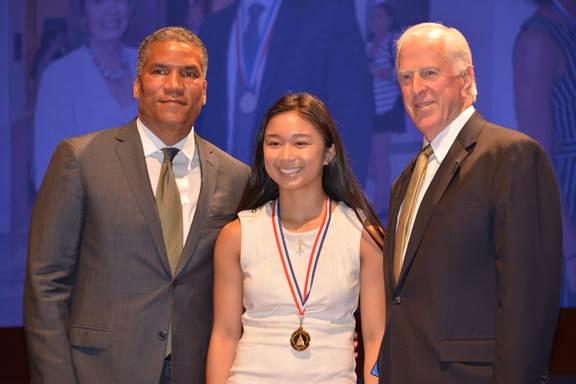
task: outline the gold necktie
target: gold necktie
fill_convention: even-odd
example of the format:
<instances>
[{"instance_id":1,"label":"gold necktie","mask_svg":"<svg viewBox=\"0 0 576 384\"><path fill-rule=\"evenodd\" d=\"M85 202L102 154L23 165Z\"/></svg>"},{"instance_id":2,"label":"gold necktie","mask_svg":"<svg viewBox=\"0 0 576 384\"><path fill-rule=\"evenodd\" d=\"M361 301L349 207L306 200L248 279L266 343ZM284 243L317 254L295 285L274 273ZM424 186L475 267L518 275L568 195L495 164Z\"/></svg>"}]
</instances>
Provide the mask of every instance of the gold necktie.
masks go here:
<instances>
[{"instance_id":1,"label":"gold necktie","mask_svg":"<svg viewBox=\"0 0 576 384\"><path fill-rule=\"evenodd\" d=\"M409 237L409 226L415 213L415 208L416 200L424 178L429 156L434 152L429 144L423 148L418 157L404 198L401 212L396 227L394 251L393 268L394 278L397 283L401 271L404 258L404 250Z\"/></svg>"},{"instance_id":2,"label":"gold necktie","mask_svg":"<svg viewBox=\"0 0 576 384\"><path fill-rule=\"evenodd\" d=\"M156 192L156 201L161 223L162 231L167 254L172 273L174 273L182 253L183 245L183 225L182 208L179 191L176 182L172 166L172 162L179 150L176 148L163 148L162 151L164 155Z\"/></svg>"}]
</instances>

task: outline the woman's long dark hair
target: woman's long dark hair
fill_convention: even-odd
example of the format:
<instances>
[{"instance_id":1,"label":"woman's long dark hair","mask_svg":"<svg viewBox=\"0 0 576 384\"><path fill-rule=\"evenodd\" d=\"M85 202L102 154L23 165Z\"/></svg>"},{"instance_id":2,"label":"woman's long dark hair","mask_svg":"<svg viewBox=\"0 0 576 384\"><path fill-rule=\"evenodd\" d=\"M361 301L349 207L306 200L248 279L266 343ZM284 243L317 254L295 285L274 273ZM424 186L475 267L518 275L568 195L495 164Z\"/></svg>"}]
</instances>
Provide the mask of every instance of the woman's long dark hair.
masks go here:
<instances>
[{"instance_id":1,"label":"woman's long dark hair","mask_svg":"<svg viewBox=\"0 0 576 384\"><path fill-rule=\"evenodd\" d=\"M240 202L238 210L255 209L279 196L278 185L270 178L265 169L264 164L263 146L266 128L272 118L282 113L294 111L313 125L323 137L326 149L334 145L335 157L329 164L324 167L322 178L322 188L331 200L343 202L353 209L366 230L377 244L382 247L384 235L384 229L364 194L350 167L347 156L335 124L325 104L319 98L307 93L293 93L280 98L266 113L260 124L257 136L254 158L251 171L251 175Z\"/></svg>"}]
</instances>

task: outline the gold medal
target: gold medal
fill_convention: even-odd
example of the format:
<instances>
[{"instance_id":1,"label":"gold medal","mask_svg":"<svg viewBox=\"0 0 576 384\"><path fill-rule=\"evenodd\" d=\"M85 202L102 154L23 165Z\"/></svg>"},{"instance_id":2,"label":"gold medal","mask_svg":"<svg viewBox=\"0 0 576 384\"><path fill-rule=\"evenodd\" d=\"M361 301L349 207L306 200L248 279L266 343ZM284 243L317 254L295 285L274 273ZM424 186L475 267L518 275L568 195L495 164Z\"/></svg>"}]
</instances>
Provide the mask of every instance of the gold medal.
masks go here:
<instances>
[{"instance_id":1,"label":"gold medal","mask_svg":"<svg viewBox=\"0 0 576 384\"><path fill-rule=\"evenodd\" d=\"M305 350L309 347L311 337L310 337L309 333L304 330L301 325L299 328L292 333L290 339L290 343L293 349L300 352Z\"/></svg>"},{"instance_id":2,"label":"gold medal","mask_svg":"<svg viewBox=\"0 0 576 384\"><path fill-rule=\"evenodd\" d=\"M251 113L256 109L257 103L257 97L255 93L248 91L243 94L240 99L239 102L240 109L246 114Z\"/></svg>"}]
</instances>

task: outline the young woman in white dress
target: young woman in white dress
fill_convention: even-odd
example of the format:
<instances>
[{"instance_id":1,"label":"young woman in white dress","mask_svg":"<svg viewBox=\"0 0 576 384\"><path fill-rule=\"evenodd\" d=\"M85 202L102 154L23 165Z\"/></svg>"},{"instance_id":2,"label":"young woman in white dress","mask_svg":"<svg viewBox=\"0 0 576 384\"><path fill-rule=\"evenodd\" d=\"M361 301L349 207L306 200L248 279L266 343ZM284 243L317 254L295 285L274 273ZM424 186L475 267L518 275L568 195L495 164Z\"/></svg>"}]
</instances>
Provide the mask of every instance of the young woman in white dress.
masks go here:
<instances>
[{"instance_id":1,"label":"young woman in white dress","mask_svg":"<svg viewBox=\"0 0 576 384\"><path fill-rule=\"evenodd\" d=\"M283 97L267 111L258 133L252 173L240 204L238 218L223 228L215 245L214 323L208 352L207 379L208 384L227 383L306 383L355 384L357 380L353 343L356 310L359 305L365 361L362 371L364 383L377 383L377 378L369 373L376 360L385 325L385 308L382 246L384 231L353 175L335 125L325 105L312 95L301 93Z\"/></svg>"}]
</instances>

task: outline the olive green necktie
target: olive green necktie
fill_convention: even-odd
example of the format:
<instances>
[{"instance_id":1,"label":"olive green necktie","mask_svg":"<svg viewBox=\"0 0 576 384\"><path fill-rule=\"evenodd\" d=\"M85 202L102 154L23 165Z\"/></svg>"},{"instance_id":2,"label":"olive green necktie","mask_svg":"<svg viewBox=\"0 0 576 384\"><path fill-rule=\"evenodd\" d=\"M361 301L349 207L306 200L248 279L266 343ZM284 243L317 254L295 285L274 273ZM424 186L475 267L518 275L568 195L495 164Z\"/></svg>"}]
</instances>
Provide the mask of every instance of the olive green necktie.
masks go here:
<instances>
[{"instance_id":1,"label":"olive green necktie","mask_svg":"<svg viewBox=\"0 0 576 384\"><path fill-rule=\"evenodd\" d=\"M394 250L393 269L395 282L398 282L404 258L404 250L409 237L409 226L412 221L415 214L415 210L416 200L422 185L426 171L429 156L434 152L428 143L422 150L417 158L411 178L404 198L401 212L396 226Z\"/></svg>"},{"instance_id":2,"label":"olive green necktie","mask_svg":"<svg viewBox=\"0 0 576 384\"><path fill-rule=\"evenodd\" d=\"M172 273L176 270L177 265L182 253L183 245L183 225L182 208L179 191L176 182L173 170L172 162L179 150L176 148L163 148L162 150L164 157L162 164L156 192L156 202L160 218L165 247Z\"/></svg>"}]
</instances>

